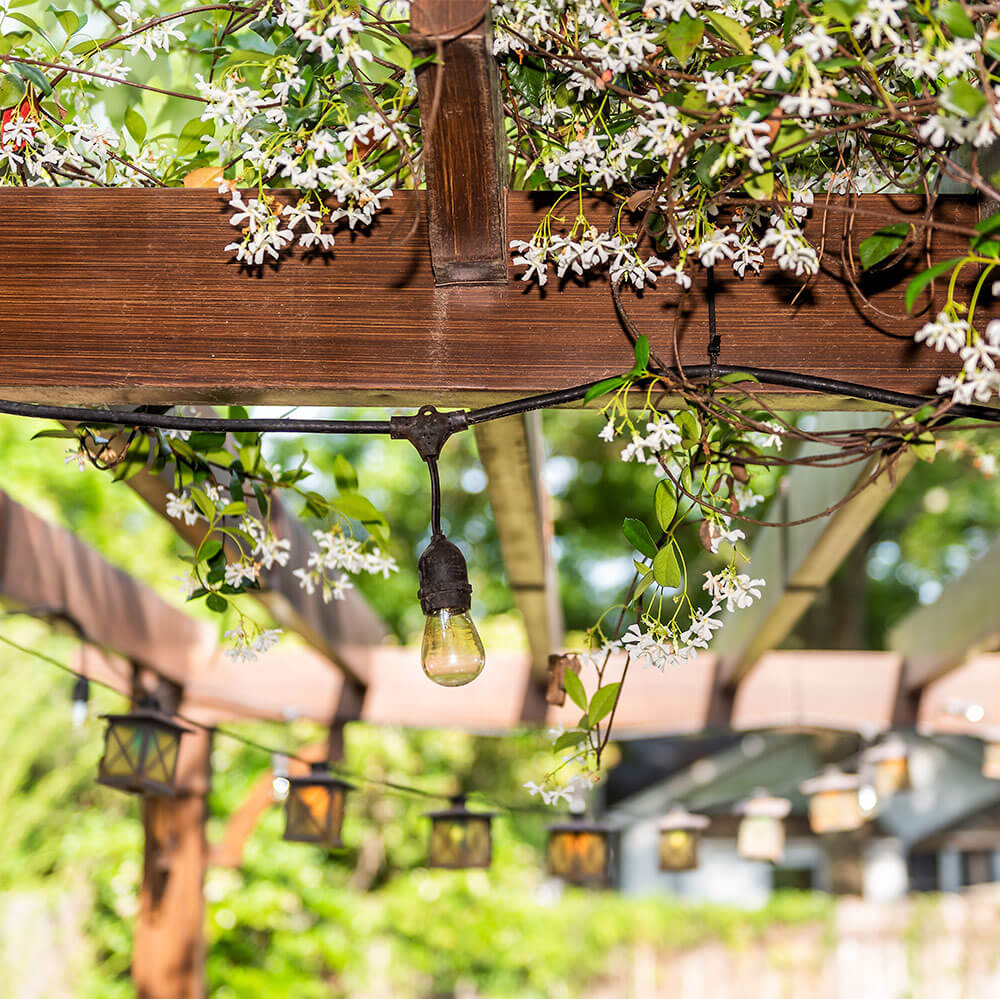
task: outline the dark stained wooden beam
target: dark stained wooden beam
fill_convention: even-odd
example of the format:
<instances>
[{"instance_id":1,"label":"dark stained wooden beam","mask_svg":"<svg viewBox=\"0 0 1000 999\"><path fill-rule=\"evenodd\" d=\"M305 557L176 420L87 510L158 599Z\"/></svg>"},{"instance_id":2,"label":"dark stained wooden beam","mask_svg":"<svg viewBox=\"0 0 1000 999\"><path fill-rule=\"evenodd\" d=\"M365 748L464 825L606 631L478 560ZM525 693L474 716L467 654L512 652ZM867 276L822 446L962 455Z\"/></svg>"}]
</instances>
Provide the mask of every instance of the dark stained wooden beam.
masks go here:
<instances>
[{"instance_id":1,"label":"dark stained wooden beam","mask_svg":"<svg viewBox=\"0 0 1000 999\"><path fill-rule=\"evenodd\" d=\"M423 35L425 51L440 52L439 60L422 68L416 75L424 143L422 158L426 179L429 246L435 284L507 284L507 247L504 197L507 183L507 150L497 68L493 57L488 0L423 0L412 5L410 41Z\"/></svg>"},{"instance_id":2,"label":"dark stained wooden beam","mask_svg":"<svg viewBox=\"0 0 1000 999\"><path fill-rule=\"evenodd\" d=\"M476 404L580 384L628 369L632 356L603 281L550 281L543 290L516 280L500 285L435 287L425 226L408 242L400 242L420 194L399 192L370 231L341 234L332 259L296 253L279 264L248 273L222 251L232 235L225 203L211 190L0 189L0 398L72 402L355 404L373 405ZM723 363L781 368L906 391L931 392L956 361L907 339L924 318L885 320L845 283L838 247L846 237L843 213L829 210L823 271L800 295L799 283L768 265L762 277L718 276ZM655 350L670 357L678 289L664 280L659 287L624 296L639 327L649 333ZM707 315L703 287L690 292L679 323L679 353L684 364L706 363ZM919 198L862 197L852 238L855 245L899 210L919 216ZM529 238L553 201L550 197L510 192L506 222L510 238ZM898 265L870 291L879 309L902 313L902 289L921 264L914 260ZM953 198L939 203L940 219L969 227L979 216L975 199ZM932 258L943 259L962 253L963 236L938 232ZM598 225L610 217L611 204L590 200L584 205ZM825 211L818 205L806 229L818 241Z\"/></svg>"}]
</instances>

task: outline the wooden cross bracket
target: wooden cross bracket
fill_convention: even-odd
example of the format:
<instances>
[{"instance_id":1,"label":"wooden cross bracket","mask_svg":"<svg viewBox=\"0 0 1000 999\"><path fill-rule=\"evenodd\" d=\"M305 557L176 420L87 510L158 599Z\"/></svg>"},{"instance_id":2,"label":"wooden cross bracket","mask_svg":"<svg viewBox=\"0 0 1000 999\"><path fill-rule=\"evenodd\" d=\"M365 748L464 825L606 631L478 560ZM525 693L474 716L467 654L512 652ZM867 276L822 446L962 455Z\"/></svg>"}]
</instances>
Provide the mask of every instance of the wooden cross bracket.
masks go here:
<instances>
[{"instance_id":1,"label":"wooden cross bracket","mask_svg":"<svg viewBox=\"0 0 1000 999\"><path fill-rule=\"evenodd\" d=\"M492 37L487 0L422 0L412 5L411 30L437 58L416 73L423 135L423 160L427 189L428 231L435 284L507 284L505 188L507 184L506 143L497 67L492 54Z\"/></svg>"}]
</instances>

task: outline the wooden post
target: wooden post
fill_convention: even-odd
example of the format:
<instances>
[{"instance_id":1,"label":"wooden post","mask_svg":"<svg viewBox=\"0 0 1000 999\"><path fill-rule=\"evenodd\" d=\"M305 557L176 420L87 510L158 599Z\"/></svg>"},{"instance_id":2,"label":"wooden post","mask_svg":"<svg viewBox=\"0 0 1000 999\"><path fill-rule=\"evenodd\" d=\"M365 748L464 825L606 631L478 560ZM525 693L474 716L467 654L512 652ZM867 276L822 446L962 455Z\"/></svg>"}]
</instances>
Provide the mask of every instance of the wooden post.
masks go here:
<instances>
[{"instance_id":1,"label":"wooden post","mask_svg":"<svg viewBox=\"0 0 1000 999\"><path fill-rule=\"evenodd\" d=\"M488 0L422 0L412 5L411 31L426 38L426 51L440 51L440 61L421 70L417 78L424 143L423 159L426 175L429 240L435 283L439 285L461 284L507 284L507 269L505 188L507 181L507 165L498 75L492 51Z\"/></svg>"},{"instance_id":2,"label":"wooden post","mask_svg":"<svg viewBox=\"0 0 1000 999\"><path fill-rule=\"evenodd\" d=\"M202 999L205 994L204 968L205 960L203 883L207 861L207 846L205 834L206 798L210 783L211 734L200 729L182 736L177 775L178 795L174 798L149 796L143 800L143 821L145 833L144 867L134 945L132 974L138 999ZM161 680L154 689L161 707L169 713L178 710L183 689Z\"/></svg>"}]
</instances>

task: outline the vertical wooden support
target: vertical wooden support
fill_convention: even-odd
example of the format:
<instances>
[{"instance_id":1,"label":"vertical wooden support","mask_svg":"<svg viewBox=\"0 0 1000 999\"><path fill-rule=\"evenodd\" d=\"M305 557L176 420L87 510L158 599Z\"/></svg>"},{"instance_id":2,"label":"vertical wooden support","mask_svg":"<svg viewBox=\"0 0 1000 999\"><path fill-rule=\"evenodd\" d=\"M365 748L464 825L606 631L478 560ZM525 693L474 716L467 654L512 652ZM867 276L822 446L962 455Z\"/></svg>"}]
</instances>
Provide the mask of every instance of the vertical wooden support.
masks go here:
<instances>
[{"instance_id":1,"label":"vertical wooden support","mask_svg":"<svg viewBox=\"0 0 1000 999\"><path fill-rule=\"evenodd\" d=\"M423 0L412 5L411 32L425 37L424 51L434 52L441 43L441 60L422 69L417 78L424 143L423 160L426 176L429 237L434 278L437 285L507 283L507 267L505 190L507 181L507 156L497 68L493 57L488 0Z\"/></svg>"},{"instance_id":2,"label":"vertical wooden support","mask_svg":"<svg viewBox=\"0 0 1000 999\"><path fill-rule=\"evenodd\" d=\"M204 970L205 960L203 883L207 862L207 846L205 834L206 798L210 784L211 735L202 728L182 736L177 775L178 796L172 798L147 796L142 803L145 835L144 867L134 945L132 975L138 999L203 999L205 992ZM160 704L168 713L176 710L180 701L181 687L161 681L155 691Z\"/></svg>"}]
</instances>

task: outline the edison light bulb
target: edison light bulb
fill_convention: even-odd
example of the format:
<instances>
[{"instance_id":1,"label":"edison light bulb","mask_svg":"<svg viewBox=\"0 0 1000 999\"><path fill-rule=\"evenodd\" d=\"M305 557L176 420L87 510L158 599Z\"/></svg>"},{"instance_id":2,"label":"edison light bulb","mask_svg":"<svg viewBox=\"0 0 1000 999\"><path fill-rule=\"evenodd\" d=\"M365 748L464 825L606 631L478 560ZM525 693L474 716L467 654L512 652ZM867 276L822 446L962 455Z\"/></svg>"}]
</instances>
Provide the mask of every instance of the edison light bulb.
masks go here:
<instances>
[{"instance_id":1,"label":"edison light bulb","mask_svg":"<svg viewBox=\"0 0 1000 999\"><path fill-rule=\"evenodd\" d=\"M444 686L460 686L470 682L480 675L485 665L485 655L483 646L474 624L468 612L457 609L439 609L427 615L421 650L421 661L424 672L433 681Z\"/></svg>"}]
</instances>

